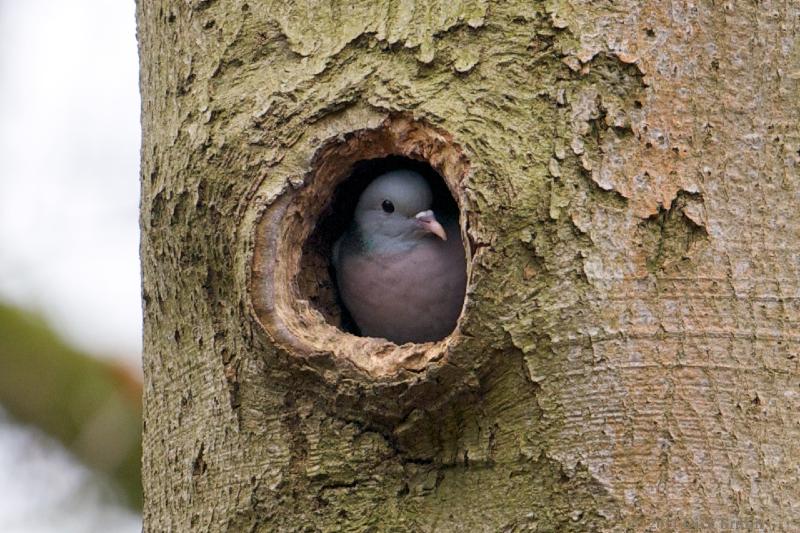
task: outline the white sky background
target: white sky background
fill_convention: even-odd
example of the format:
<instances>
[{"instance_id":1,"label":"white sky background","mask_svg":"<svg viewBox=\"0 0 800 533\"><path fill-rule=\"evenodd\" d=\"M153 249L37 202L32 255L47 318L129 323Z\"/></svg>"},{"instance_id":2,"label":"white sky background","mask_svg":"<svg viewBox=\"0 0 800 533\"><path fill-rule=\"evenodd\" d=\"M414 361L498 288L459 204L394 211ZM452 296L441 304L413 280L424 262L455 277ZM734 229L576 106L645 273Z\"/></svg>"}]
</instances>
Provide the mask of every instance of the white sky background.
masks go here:
<instances>
[{"instance_id":1,"label":"white sky background","mask_svg":"<svg viewBox=\"0 0 800 533\"><path fill-rule=\"evenodd\" d=\"M40 312L68 341L95 355L122 359L131 366L140 367L141 308L138 257L138 218L139 116L138 67L133 0L0 0L0 299ZM36 430L12 424L0 411L0 530L5 533L86 532L133 532L141 530L141 518L117 506L88 470Z\"/></svg>"},{"instance_id":2,"label":"white sky background","mask_svg":"<svg viewBox=\"0 0 800 533\"><path fill-rule=\"evenodd\" d=\"M135 38L134 0L0 0L0 298L39 311L67 340L96 355L123 357L138 368L141 348L141 312L138 255L139 147L140 140L137 48Z\"/></svg>"}]
</instances>

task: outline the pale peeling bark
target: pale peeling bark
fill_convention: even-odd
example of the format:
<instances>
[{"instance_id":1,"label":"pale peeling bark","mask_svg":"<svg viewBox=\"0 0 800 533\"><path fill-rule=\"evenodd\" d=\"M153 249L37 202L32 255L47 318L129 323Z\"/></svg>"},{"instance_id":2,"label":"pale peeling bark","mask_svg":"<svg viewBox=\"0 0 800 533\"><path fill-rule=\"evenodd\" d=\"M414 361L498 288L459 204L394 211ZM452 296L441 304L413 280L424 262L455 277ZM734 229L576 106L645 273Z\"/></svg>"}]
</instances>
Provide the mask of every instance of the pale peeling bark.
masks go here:
<instances>
[{"instance_id":1,"label":"pale peeling bark","mask_svg":"<svg viewBox=\"0 0 800 533\"><path fill-rule=\"evenodd\" d=\"M143 94L142 247L145 311L144 528L149 531L470 531L800 529L800 375L798 371L800 96L800 6L795 2L484 1L244 2L139 0L138 12ZM414 366L369 364L371 344L343 355L333 346L302 351L274 332L260 282L264 265L290 263L279 283L294 284L296 259L270 258L257 228L281 201L291 205L321 183L313 169L319 149L358 130L381 128L395 119L414 121L447 135L469 161L469 173L449 183L460 205L472 255L467 306L456 334L416 356ZM322 314L286 315L322 332ZM329 329L332 344L363 341Z\"/></svg>"}]
</instances>

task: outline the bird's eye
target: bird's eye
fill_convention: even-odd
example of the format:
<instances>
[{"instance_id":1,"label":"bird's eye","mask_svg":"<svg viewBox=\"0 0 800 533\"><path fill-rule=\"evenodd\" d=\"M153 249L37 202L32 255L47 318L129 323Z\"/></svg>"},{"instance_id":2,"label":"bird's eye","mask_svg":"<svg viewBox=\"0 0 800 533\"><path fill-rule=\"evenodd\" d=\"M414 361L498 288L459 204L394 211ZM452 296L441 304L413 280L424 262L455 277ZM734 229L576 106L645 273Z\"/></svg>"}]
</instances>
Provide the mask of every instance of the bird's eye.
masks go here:
<instances>
[{"instance_id":1,"label":"bird's eye","mask_svg":"<svg viewBox=\"0 0 800 533\"><path fill-rule=\"evenodd\" d=\"M389 213L393 213L395 209L394 205L393 204L390 200L384 200L382 203L382 208L384 212Z\"/></svg>"}]
</instances>

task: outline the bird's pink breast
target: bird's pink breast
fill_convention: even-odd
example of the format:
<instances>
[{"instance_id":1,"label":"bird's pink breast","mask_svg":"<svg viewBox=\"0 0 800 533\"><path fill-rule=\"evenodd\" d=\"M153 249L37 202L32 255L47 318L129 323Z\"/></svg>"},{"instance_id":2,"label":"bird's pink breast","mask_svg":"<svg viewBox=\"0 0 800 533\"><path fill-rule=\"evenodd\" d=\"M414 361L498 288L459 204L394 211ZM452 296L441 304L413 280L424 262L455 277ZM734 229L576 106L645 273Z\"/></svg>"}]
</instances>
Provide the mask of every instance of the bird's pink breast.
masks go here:
<instances>
[{"instance_id":1,"label":"bird's pink breast","mask_svg":"<svg viewBox=\"0 0 800 533\"><path fill-rule=\"evenodd\" d=\"M412 342L423 342L442 339L454 329L463 304L466 281L464 251L459 238L442 241L430 238L408 251L383 255L351 255L343 259L338 279L345 304L364 335L385 338L397 343Z\"/></svg>"}]
</instances>

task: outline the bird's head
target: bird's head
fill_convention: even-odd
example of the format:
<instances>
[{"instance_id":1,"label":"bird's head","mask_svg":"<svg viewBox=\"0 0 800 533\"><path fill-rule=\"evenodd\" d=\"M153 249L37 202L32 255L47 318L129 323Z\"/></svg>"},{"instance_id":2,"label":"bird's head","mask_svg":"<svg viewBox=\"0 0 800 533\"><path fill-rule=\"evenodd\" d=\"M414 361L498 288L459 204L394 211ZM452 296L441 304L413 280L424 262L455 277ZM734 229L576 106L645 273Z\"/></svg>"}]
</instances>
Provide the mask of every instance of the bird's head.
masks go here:
<instances>
[{"instance_id":1,"label":"bird's head","mask_svg":"<svg viewBox=\"0 0 800 533\"><path fill-rule=\"evenodd\" d=\"M361 195L355 210L355 220L362 234L370 241L410 242L431 236L446 240L447 236L444 229L431 210L433 196L429 185L419 173L408 170L395 170L383 174L370 183Z\"/></svg>"}]
</instances>

